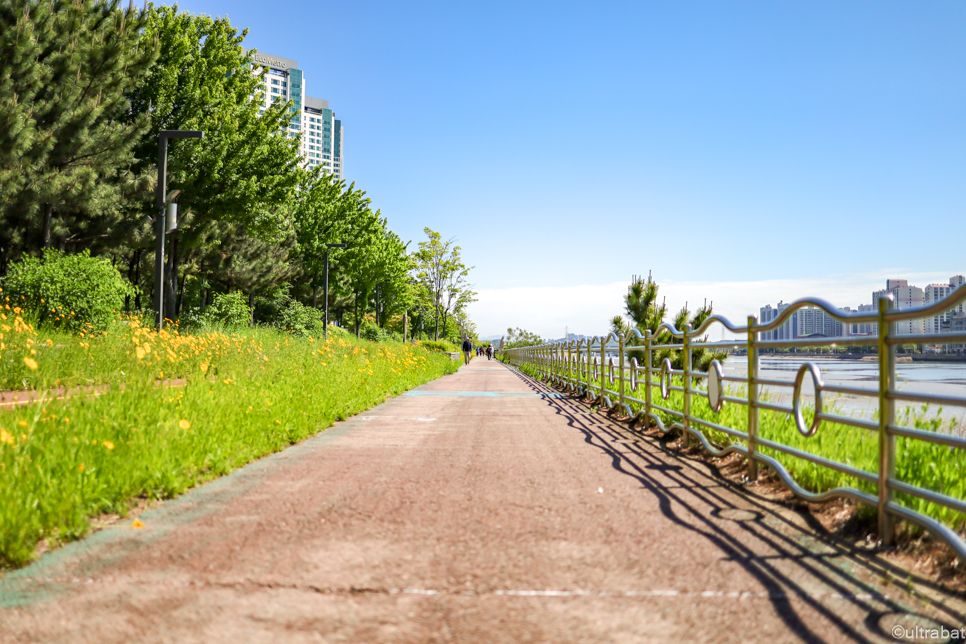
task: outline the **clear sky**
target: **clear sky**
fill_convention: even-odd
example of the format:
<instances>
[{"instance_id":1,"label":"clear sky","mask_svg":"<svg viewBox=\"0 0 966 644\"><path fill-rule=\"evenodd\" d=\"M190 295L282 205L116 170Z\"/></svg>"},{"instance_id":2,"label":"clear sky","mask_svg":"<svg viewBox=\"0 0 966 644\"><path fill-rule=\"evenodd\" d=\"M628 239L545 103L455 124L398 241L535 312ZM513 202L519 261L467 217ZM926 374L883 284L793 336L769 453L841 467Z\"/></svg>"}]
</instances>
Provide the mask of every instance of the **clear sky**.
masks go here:
<instances>
[{"instance_id":1,"label":"clear sky","mask_svg":"<svg viewBox=\"0 0 966 644\"><path fill-rule=\"evenodd\" d=\"M309 95L328 100L345 127L345 174L370 196L405 240L420 241L424 225L459 241L481 296L471 312L484 336L518 325L551 337L562 336L561 321L580 333L600 333L620 307L620 292L632 275L652 272L673 305L707 296L723 314L740 319L765 304L816 294L844 307L865 303L886 276L943 280L966 269L966 2L957 1L903 2L569 2L253 2L246 0L190 0L179 5L190 12L229 16L236 26L250 28L247 46L299 61Z\"/></svg>"}]
</instances>

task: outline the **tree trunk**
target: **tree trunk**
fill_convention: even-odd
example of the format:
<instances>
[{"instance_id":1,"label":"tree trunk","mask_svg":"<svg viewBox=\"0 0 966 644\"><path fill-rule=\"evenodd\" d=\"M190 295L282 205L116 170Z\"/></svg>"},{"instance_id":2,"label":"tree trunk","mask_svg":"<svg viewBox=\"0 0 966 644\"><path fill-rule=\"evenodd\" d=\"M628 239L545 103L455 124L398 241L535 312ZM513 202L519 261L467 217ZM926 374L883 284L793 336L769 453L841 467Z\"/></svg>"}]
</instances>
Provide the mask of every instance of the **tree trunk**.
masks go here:
<instances>
[{"instance_id":1,"label":"tree trunk","mask_svg":"<svg viewBox=\"0 0 966 644\"><path fill-rule=\"evenodd\" d=\"M359 307L359 298L360 294L359 291L356 291L355 296L355 333L358 339L360 333Z\"/></svg>"},{"instance_id":2,"label":"tree trunk","mask_svg":"<svg viewBox=\"0 0 966 644\"><path fill-rule=\"evenodd\" d=\"M208 289L204 287L200 289L200 310L203 312L207 305L207 297Z\"/></svg>"},{"instance_id":3,"label":"tree trunk","mask_svg":"<svg viewBox=\"0 0 966 644\"><path fill-rule=\"evenodd\" d=\"M165 279L162 280L162 287L164 295L163 317L171 321L174 318L173 307L175 295L175 288L171 281L172 265L172 255L169 251L164 259L165 269Z\"/></svg>"},{"instance_id":4,"label":"tree trunk","mask_svg":"<svg viewBox=\"0 0 966 644\"><path fill-rule=\"evenodd\" d=\"M254 289L249 292L249 306L251 313L250 322L250 326L254 326L255 322L254 313L254 308L255 294Z\"/></svg>"},{"instance_id":5,"label":"tree trunk","mask_svg":"<svg viewBox=\"0 0 966 644\"><path fill-rule=\"evenodd\" d=\"M179 318L183 311L184 298L184 294L186 281L186 274L182 276L181 281L179 292L177 311L176 311Z\"/></svg>"},{"instance_id":6,"label":"tree trunk","mask_svg":"<svg viewBox=\"0 0 966 644\"><path fill-rule=\"evenodd\" d=\"M43 242L45 250L51 248L52 240L52 220L53 214L52 205L48 203L44 203L43 222Z\"/></svg>"},{"instance_id":7,"label":"tree trunk","mask_svg":"<svg viewBox=\"0 0 966 644\"><path fill-rule=\"evenodd\" d=\"M437 341L439 340L439 307L437 304L435 311L434 334L434 340Z\"/></svg>"},{"instance_id":8,"label":"tree trunk","mask_svg":"<svg viewBox=\"0 0 966 644\"><path fill-rule=\"evenodd\" d=\"M134 281L136 262L138 250L133 250L129 264L128 275L128 280L135 286L137 285ZM124 308L126 312L130 312L131 297L128 293L125 298Z\"/></svg>"},{"instance_id":9,"label":"tree trunk","mask_svg":"<svg viewBox=\"0 0 966 644\"><path fill-rule=\"evenodd\" d=\"M447 325L448 317L444 311L443 320L442 334L444 339L448 337L447 334L446 329L447 331Z\"/></svg>"},{"instance_id":10,"label":"tree trunk","mask_svg":"<svg viewBox=\"0 0 966 644\"><path fill-rule=\"evenodd\" d=\"M381 327L380 320L380 295L379 288L380 287L376 286L375 293L375 302L374 306L375 316L375 320L377 327Z\"/></svg>"},{"instance_id":11,"label":"tree trunk","mask_svg":"<svg viewBox=\"0 0 966 644\"><path fill-rule=\"evenodd\" d=\"M140 287L141 277L141 272L142 252L140 248L135 251L136 261L134 284L136 288L135 295L135 310L140 313L141 309L141 291Z\"/></svg>"},{"instance_id":12,"label":"tree trunk","mask_svg":"<svg viewBox=\"0 0 966 644\"><path fill-rule=\"evenodd\" d=\"M170 249L168 257L169 261L168 282L165 295L166 299L166 313L168 318L172 320L177 317L178 305L177 292L178 294L178 270L179 266L178 249L178 235L176 231L171 234Z\"/></svg>"}]
</instances>

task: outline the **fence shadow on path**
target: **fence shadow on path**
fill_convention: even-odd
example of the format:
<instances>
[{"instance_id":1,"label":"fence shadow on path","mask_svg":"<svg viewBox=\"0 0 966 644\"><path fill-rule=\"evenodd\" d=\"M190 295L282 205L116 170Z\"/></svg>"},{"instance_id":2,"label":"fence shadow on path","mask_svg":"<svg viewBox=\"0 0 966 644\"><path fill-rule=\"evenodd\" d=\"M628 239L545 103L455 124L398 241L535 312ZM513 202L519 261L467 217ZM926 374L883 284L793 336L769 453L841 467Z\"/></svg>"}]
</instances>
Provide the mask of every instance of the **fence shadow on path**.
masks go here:
<instances>
[{"instance_id":1,"label":"fence shadow on path","mask_svg":"<svg viewBox=\"0 0 966 644\"><path fill-rule=\"evenodd\" d=\"M805 526L789 519L790 510L758 497L718 474L714 468L678 456L658 439L641 435L570 397L543 397L546 405L584 435L584 441L610 458L613 469L638 481L642 487L658 499L662 515L678 528L699 534L720 549L723 558L737 563L758 582L786 626L804 642L827 642L797 613L793 600L801 601L837 627L843 636L858 642L876 642L869 634L894 641L887 625L894 623L913 623L918 620L956 630L966 624L966 615L950 603L934 598L949 591L929 580L912 574L825 531L807 512L801 513ZM881 579L898 579L935 591L928 602L918 599L896 583L882 584ZM542 393L559 392L513 369L513 373L533 391ZM808 590L809 586L828 589L820 594ZM730 516L746 517L742 520L721 521ZM856 614L863 615L862 624L855 623ZM929 614L920 613L928 606Z\"/></svg>"}]
</instances>

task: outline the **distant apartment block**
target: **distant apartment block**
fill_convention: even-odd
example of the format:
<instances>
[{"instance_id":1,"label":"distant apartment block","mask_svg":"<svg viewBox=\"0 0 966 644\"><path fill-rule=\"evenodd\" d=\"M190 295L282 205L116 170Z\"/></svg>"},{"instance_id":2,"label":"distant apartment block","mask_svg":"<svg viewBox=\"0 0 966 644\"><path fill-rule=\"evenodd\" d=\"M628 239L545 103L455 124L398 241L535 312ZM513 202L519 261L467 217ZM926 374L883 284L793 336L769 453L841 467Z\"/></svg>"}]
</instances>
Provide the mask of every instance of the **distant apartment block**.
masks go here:
<instances>
[{"instance_id":1,"label":"distant apartment block","mask_svg":"<svg viewBox=\"0 0 966 644\"><path fill-rule=\"evenodd\" d=\"M952 292L964 284L966 280L962 275L950 277L948 284L930 284L925 289L924 303L928 305L948 297ZM941 333L949 327L957 314L966 315L963 303L942 314L926 320L924 333Z\"/></svg>"},{"instance_id":2,"label":"distant apartment block","mask_svg":"<svg viewBox=\"0 0 966 644\"><path fill-rule=\"evenodd\" d=\"M877 323L844 324L835 320L817 307L805 307L794 312L777 329L760 334L762 340L785 340L812 337L868 336L877 334ZM924 289L910 285L904 279L888 279L885 288L872 293L872 304L861 304L854 312L873 312L877 310L876 303L881 296L891 295L896 309L903 310L937 302L949 296L958 288L966 284L966 278L959 275L950 278L948 284L931 284ZM960 304L948 311L931 318L898 322L896 332L902 335L951 332L962 329L966 323L966 306ZM788 303L779 302L776 308L769 304L759 309L759 324L763 325L773 321L788 307ZM853 312L847 306L844 312Z\"/></svg>"},{"instance_id":3,"label":"distant apartment block","mask_svg":"<svg viewBox=\"0 0 966 644\"><path fill-rule=\"evenodd\" d=\"M260 73L262 68L267 68L263 90L263 103L261 111L268 108L275 100L294 101L293 114L288 127L288 134L294 138L301 133L300 152L303 167L321 167L339 179L344 177L343 130L342 122L336 118L327 101L309 96L305 93L306 85L303 70L298 69L297 61L274 55L258 52L253 56L256 63L256 73Z\"/></svg>"},{"instance_id":4,"label":"distant apartment block","mask_svg":"<svg viewBox=\"0 0 966 644\"><path fill-rule=\"evenodd\" d=\"M895 279L889 279L885 289L872 292L872 303L876 302L883 296L891 294L893 298L893 307L898 310L902 310L922 306L926 300L923 289L908 284L907 280ZM905 335L923 333L923 319L898 322L895 333Z\"/></svg>"},{"instance_id":5,"label":"distant apartment block","mask_svg":"<svg viewBox=\"0 0 966 644\"><path fill-rule=\"evenodd\" d=\"M809 337L841 337L844 331L842 323L827 315L823 310L816 307L805 307L792 313L781 326L772 331L761 333L761 340L786 340ZM763 324L775 320L790 304L780 302L775 309L768 305L760 309L759 323Z\"/></svg>"}]
</instances>

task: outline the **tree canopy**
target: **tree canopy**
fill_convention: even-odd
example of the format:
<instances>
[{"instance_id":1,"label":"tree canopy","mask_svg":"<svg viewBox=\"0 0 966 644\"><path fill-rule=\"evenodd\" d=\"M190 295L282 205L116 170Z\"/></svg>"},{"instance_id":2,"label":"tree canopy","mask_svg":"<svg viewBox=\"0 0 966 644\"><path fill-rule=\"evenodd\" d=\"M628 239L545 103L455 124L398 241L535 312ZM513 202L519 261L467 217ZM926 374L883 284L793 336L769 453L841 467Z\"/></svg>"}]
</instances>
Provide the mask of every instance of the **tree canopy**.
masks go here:
<instances>
[{"instance_id":1,"label":"tree canopy","mask_svg":"<svg viewBox=\"0 0 966 644\"><path fill-rule=\"evenodd\" d=\"M243 47L247 32L233 27L229 20L179 11L176 6L121 7L120 0L74 0L67 2L0 0L0 223L0 278L10 263L26 257L41 257L53 247L69 254L85 251L108 258L135 288L125 301L132 310L151 300L158 143L159 130L202 130L205 140L171 140L168 150L167 189L180 191L178 229L168 235L164 286L167 317L176 318L189 310L203 310L219 294L242 291L253 311L253 321L269 321L289 305L325 306L319 298L327 249L330 262L329 303L336 319L358 330L367 323L398 334L408 316L423 320L426 302L431 302L435 339L469 325L465 309L474 296L457 246L426 229L430 239L413 254L362 190L317 168L307 168L299 155L299 132L290 126L295 105L279 98L265 109L262 91L265 71ZM343 242L346 249L328 247Z\"/></svg>"}]
</instances>

